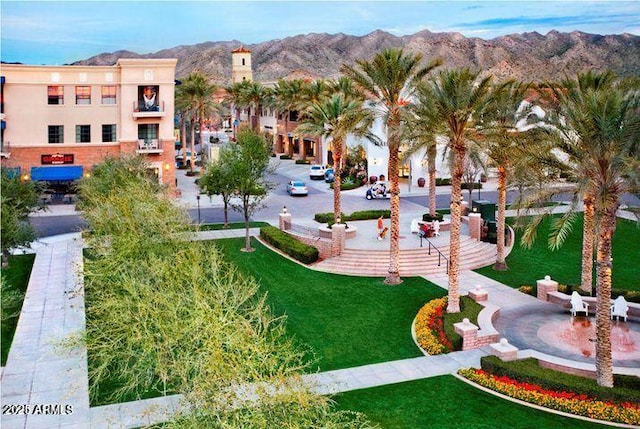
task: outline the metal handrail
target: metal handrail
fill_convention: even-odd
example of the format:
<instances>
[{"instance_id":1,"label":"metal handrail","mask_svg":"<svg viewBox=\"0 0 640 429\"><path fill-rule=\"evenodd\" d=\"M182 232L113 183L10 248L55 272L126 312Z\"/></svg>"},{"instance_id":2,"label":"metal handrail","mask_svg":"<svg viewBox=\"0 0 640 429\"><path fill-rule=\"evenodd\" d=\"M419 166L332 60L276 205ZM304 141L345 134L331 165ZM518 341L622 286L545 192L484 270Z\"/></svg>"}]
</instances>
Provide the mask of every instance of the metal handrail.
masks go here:
<instances>
[{"instance_id":1,"label":"metal handrail","mask_svg":"<svg viewBox=\"0 0 640 429\"><path fill-rule=\"evenodd\" d=\"M446 262L446 274L448 274L449 265L449 261L447 257L426 237L422 235L420 237L421 243L420 247L424 247L422 245L422 239L424 239L429 243L428 250L428 255L431 255L431 248L433 247L438 253L438 266L441 266L441 258L444 258Z\"/></svg>"}]
</instances>

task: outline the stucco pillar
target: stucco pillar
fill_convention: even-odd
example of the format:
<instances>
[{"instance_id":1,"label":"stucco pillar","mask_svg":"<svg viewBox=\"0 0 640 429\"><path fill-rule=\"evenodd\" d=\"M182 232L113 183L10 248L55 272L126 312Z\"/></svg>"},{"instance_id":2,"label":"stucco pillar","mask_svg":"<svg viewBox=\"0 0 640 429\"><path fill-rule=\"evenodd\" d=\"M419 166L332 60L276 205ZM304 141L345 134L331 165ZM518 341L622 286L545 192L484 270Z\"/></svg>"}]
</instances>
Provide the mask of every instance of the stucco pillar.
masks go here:
<instances>
[{"instance_id":1,"label":"stucco pillar","mask_svg":"<svg viewBox=\"0 0 640 429\"><path fill-rule=\"evenodd\" d=\"M481 231L483 222L480 213L470 213L469 216L469 225L468 223L470 233L470 237L479 241L481 238Z\"/></svg>"},{"instance_id":2,"label":"stucco pillar","mask_svg":"<svg viewBox=\"0 0 640 429\"><path fill-rule=\"evenodd\" d=\"M346 224L339 224L337 223L332 225L332 256L336 256L341 255L345 247L346 233Z\"/></svg>"},{"instance_id":3,"label":"stucco pillar","mask_svg":"<svg viewBox=\"0 0 640 429\"><path fill-rule=\"evenodd\" d=\"M546 301L548 300L547 295L551 292L557 292L558 288L558 282L552 280L548 274L543 280L537 280L537 298Z\"/></svg>"}]
</instances>

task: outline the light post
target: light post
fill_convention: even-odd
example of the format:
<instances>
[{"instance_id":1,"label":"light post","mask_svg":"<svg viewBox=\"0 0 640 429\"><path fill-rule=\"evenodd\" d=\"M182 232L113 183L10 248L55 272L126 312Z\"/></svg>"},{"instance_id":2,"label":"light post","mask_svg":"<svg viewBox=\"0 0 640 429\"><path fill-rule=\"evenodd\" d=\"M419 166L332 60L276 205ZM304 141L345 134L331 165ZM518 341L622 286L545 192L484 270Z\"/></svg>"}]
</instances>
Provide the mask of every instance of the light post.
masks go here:
<instances>
[{"instance_id":1,"label":"light post","mask_svg":"<svg viewBox=\"0 0 640 429\"><path fill-rule=\"evenodd\" d=\"M481 198L481 188L482 184L481 183L481 179L478 179L478 200L482 199Z\"/></svg>"},{"instance_id":2,"label":"light post","mask_svg":"<svg viewBox=\"0 0 640 429\"><path fill-rule=\"evenodd\" d=\"M198 218L198 222L200 225L201 221L200 203L200 195L198 195L196 196L197 202Z\"/></svg>"}]
</instances>

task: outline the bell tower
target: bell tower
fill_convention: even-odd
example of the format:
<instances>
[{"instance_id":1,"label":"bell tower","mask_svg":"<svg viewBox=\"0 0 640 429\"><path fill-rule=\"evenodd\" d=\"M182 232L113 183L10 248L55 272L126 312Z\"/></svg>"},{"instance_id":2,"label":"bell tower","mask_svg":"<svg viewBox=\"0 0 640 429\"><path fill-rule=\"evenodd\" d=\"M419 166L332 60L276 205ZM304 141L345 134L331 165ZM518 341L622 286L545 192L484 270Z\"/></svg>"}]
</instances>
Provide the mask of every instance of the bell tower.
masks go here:
<instances>
[{"instance_id":1,"label":"bell tower","mask_svg":"<svg viewBox=\"0 0 640 429\"><path fill-rule=\"evenodd\" d=\"M251 58L251 51L242 46L232 51L232 83L236 83L244 81L253 81Z\"/></svg>"}]
</instances>

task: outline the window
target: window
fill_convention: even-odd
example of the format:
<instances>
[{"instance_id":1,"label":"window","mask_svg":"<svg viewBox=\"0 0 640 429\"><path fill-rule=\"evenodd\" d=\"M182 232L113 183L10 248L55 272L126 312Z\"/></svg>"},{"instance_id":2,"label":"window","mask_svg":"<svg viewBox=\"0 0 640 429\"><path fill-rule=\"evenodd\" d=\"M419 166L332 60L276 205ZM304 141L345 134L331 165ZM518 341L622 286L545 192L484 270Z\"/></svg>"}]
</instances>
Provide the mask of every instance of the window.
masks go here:
<instances>
[{"instance_id":1,"label":"window","mask_svg":"<svg viewBox=\"0 0 640 429\"><path fill-rule=\"evenodd\" d=\"M117 98L116 100L116 95L117 87L112 85L108 85L110 86L102 86L101 90L102 98L102 104L111 105L116 104Z\"/></svg>"},{"instance_id":2,"label":"window","mask_svg":"<svg viewBox=\"0 0 640 429\"><path fill-rule=\"evenodd\" d=\"M48 86L48 105L62 105L64 100L64 86Z\"/></svg>"},{"instance_id":3,"label":"window","mask_svg":"<svg viewBox=\"0 0 640 429\"><path fill-rule=\"evenodd\" d=\"M64 134L63 133L63 126L61 125L52 125L48 126L48 143L63 143L64 139L63 138Z\"/></svg>"},{"instance_id":4,"label":"window","mask_svg":"<svg viewBox=\"0 0 640 429\"><path fill-rule=\"evenodd\" d=\"M116 125L114 124L110 124L106 125L102 125L102 142L116 142Z\"/></svg>"},{"instance_id":5,"label":"window","mask_svg":"<svg viewBox=\"0 0 640 429\"><path fill-rule=\"evenodd\" d=\"M91 87L89 86L77 86L75 87L76 91L76 105L87 105L91 104Z\"/></svg>"},{"instance_id":6,"label":"window","mask_svg":"<svg viewBox=\"0 0 640 429\"><path fill-rule=\"evenodd\" d=\"M158 139L158 134L159 124L138 124L138 139L143 140L147 143L151 143L152 139Z\"/></svg>"},{"instance_id":7,"label":"window","mask_svg":"<svg viewBox=\"0 0 640 429\"><path fill-rule=\"evenodd\" d=\"M242 58L242 66L243 66L247 65L245 63L245 58Z\"/></svg>"},{"instance_id":8,"label":"window","mask_svg":"<svg viewBox=\"0 0 640 429\"><path fill-rule=\"evenodd\" d=\"M91 138L90 125L76 125L76 140L75 138L76 143L87 143L91 142Z\"/></svg>"}]
</instances>

